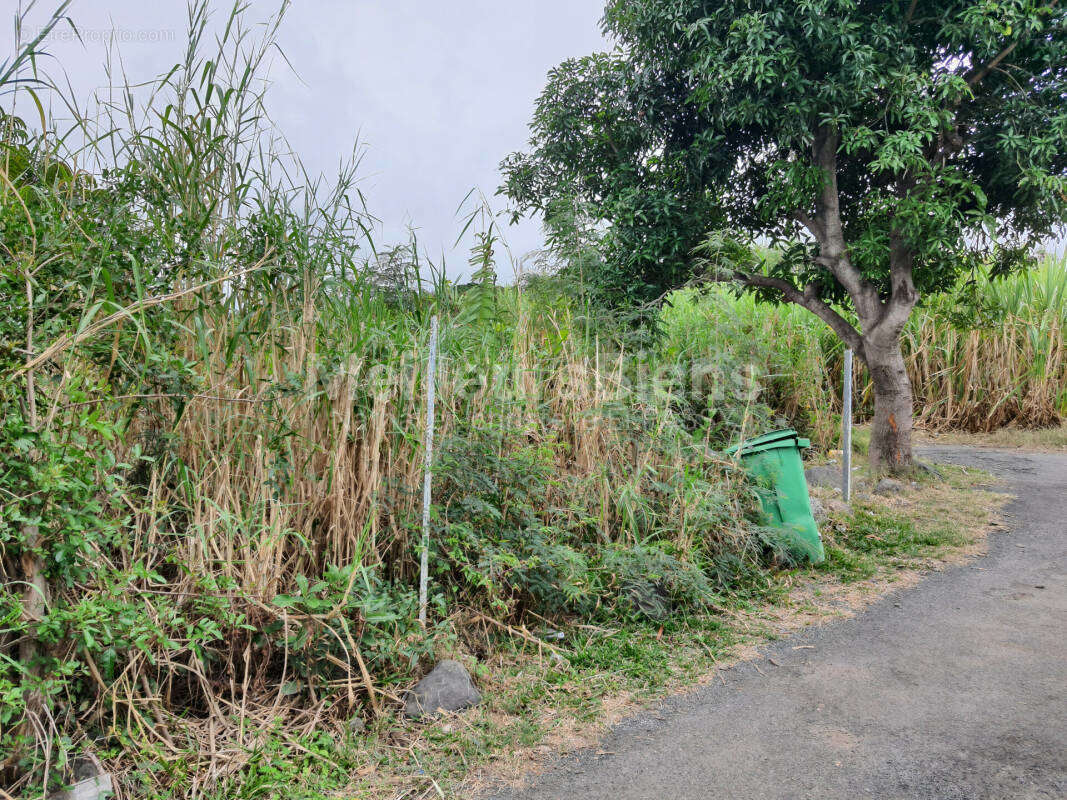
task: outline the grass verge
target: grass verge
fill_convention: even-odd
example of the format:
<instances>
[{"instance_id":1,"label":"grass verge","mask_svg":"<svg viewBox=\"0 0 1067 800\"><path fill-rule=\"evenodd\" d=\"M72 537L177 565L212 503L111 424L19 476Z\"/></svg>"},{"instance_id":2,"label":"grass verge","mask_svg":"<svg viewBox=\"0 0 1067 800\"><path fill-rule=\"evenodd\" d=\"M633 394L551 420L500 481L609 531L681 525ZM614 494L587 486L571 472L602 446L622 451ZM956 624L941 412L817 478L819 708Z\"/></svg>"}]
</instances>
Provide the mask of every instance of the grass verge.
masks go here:
<instances>
[{"instance_id":1,"label":"grass verge","mask_svg":"<svg viewBox=\"0 0 1067 800\"><path fill-rule=\"evenodd\" d=\"M1008 496L988 489L990 476L971 470L943 466L944 480L926 478L889 497L860 494L850 510L825 490L812 490L828 510L822 526L828 558L820 567L786 569L770 575L755 575L737 592L721 599L713 614L675 616L661 623L637 619L611 628L576 623L560 630L525 628L522 636L508 636L497 629L485 629L489 652L479 659L462 647L446 654L468 663L486 698L478 708L426 724L412 724L387 716L358 732L320 729L257 753L231 785L220 785L210 796L233 798L287 797L296 798L404 798L469 797L490 785L521 782L556 754L594 745L609 726L647 704L683 688L713 680L717 671L754 655L759 645L810 625L853 615L884 594L914 585L924 573L982 554L987 534Z\"/></svg>"},{"instance_id":2,"label":"grass verge","mask_svg":"<svg viewBox=\"0 0 1067 800\"><path fill-rule=\"evenodd\" d=\"M1055 427L1032 429L1022 429L1014 427L1003 428L990 433L971 433L960 431L954 431L936 434L923 432L918 432L915 443L924 444L948 444L1007 449L1016 449L1043 452L1067 452L1067 424Z\"/></svg>"}]
</instances>

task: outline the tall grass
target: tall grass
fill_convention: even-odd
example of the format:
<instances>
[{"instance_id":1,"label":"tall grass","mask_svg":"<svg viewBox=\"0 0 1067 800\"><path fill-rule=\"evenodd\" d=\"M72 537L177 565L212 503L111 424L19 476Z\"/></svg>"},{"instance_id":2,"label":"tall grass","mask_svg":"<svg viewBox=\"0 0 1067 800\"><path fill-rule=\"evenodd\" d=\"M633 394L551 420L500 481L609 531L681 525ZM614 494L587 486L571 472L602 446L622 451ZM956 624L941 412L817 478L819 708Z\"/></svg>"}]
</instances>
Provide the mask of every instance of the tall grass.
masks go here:
<instances>
[{"instance_id":1,"label":"tall grass","mask_svg":"<svg viewBox=\"0 0 1067 800\"><path fill-rule=\"evenodd\" d=\"M262 89L276 18L252 35L239 9L221 20L214 50L206 4L190 10L190 45L184 62L148 89L116 88L115 97L61 139L47 119L40 128L3 116L3 280L0 479L5 501L0 520L0 769L7 794L30 796L69 780L74 756L96 754L118 775L126 796L195 796L237 774L271 741L298 742L311 729L342 730L348 716L385 714L437 648L487 653L486 632L474 619L521 626L531 613L606 616L634 613L632 588L651 587L681 607L698 607L763 563L774 544L744 521L755 505L743 482L709 445L757 423L748 378L722 400L714 426L693 425L691 400L666 363L576 319L567 297L494 286L494 226L483 218L472 263L480 279L464 292L429 274L414 244L379 253L371 242L352 163L331 184L308 177L269 125ZM417 626L414 588L425 387L426 320L436 311L444 320L439 376L430 630ZM6 90L47 92L47 79L30 71Z\"/></svg>"},{"instance_id":2,"label":"tall grass","mask_svg":"<svg viewBox=\"0 0 1067 800\"><path fill-rule=\"evenodd\" d=\"M962 282L955 291L926 300L914 312L903 333L902 345L914 393L916 423L930 431L962 430L986 433L1006 426L1050 427L1067 421L1067 360L1063 332L1067 319L1067 259L1050 255L1035 269L1000 279ZM661 316L670 357L704 357L738 350L759 369L762 400L825 447L836 445L839 430L842 346L830 330L810 314L796 307L758 304L749 296L737 297L727 289L717 288L702 294L690 289L674 293ZM862 366L857 363L856 411L861 419L873 411L873 396Z\"/></svg>"},{"instance_id":3,"label":"tall grass","mask_svg":"<svg viewBox=\"0 0 1067 800\"><path fill-rule=\"evenodd\" d=\"M905 331L905 348L916 399L917 420L930 430L960 429L975 432L989 432L1005 426L1049 427L1067 420L1067 351L1063 342L1067 317L1067 259L1049 257L1038 269L992 282L984 280L974 287L966 287L967 294L942 296L920 308ZM978 307L967 307L973 291Z\"/></svg>"},{"instance_id":4,"label":"tall grass","mask_svg":"<svg viewBox=\"0 0 1067 800\"><path fill-rule=\"evenodd\" d=\"M750 295L737 296L728 289L717 287L705 292L689 289L673 293L660 316L664 331L662 358L669 360L694 361L701 364L713 360L747 363L761 402L781 417L780 423L799 426L814 439L825 444L834 440L839 424L839 373L842 348L832 332L805 310L789 305L771 305L759 303ZM720 383L705 386L706 394L721 393L723 384L738 378L727 373L718 376ZM708 410L714 415L714 401ZM725 405L736 407L736 401Z\"/></svg>"}]
</instances>

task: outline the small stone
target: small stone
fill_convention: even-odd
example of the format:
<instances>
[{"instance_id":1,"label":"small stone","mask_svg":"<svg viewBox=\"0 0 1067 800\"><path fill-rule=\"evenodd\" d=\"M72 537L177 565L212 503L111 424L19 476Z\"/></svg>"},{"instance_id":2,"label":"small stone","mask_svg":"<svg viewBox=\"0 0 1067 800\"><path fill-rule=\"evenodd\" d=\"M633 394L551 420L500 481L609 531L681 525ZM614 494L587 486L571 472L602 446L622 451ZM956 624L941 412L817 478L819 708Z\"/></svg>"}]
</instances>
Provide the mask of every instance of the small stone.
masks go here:
<instances>
[{"instance_id":1,"label":"small stone","mask_svg":"<svg viewBox=\"0 0 1067 800\"><path fill-rule=\"evenodd\" d=\"M824 466L816 466L805 469L805 477L809 486L824 488L835 488L840 489L842 482L842 471L840 467L829 465Z\"/></svg>"},{"instance_id":2,"label":"small stone","mask_svg":"<svg viewBox=\"0 0 1067 800\"><path fill-rule=\"evenodd\" d=\"M475 705L481 701L481 695L475 687L468 672L459 661L452 660L443 660L409 692L405 705L404 714L407 718L415 720L425 717L434 717L441 711L457 711Z\"/></svg>"},{"instance_id":3,"label":"small stone","mask_svg":"<svg viewBox=\"0 0 1067 800\"><path fill-rule=\"evenodd\" d=\"M114 788L111 776L105 773L80 780L71 785L69 789L49 795L49 800L102 800L113 797Z\"/></svg>"},{"instance_id":4,"label":"small stone","mask_svg":"<svg viewBox=\"0 0 1067 800\"><path fill-rule=\"evenodd\" d=\"M824 522L829 517L823 503L818 499L814 497L810 499L812 514L816 522Z\"/></svg>"},{"instance_id":5,"label":"small stone","mask_svg":"<svg viewBox=\"0 0 1067 800\"><path fill-rule=\"evenodd\" d=\"M890 478L882 478L877 483L874 489L875 494L885 495L902 492L905 486L900 481Z\"/></svg>"}]
</instances>

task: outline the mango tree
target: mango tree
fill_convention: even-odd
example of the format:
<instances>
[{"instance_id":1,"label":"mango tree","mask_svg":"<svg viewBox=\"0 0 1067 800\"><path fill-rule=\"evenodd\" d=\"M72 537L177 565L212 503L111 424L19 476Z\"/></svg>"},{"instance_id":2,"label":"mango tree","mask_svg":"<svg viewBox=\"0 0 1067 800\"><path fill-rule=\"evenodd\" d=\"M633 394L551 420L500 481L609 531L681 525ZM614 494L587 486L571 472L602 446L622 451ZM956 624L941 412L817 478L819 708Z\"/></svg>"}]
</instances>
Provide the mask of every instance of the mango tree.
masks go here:
<instances>
[{"instance_id":1,"label":"mango tree","mask_svg":"<svg viewBox=\"0 0 1067 800\"><path fill-rule=\"evenodd\" d=\"M912 394L899 339L902 329L921 297L954 287L963 273L985 270L1001 275L1027 263L1035 245L1062 230L1067 217L1067 11L1055 0L987 0L956 2L809 0L792 3L752 0L610 0L602 24L617 46L611 52L570 60L552 71L534 112L530 149L504 160L504 189L519 211L544 212L551 232L560 207L580 208L602 231L607 253L601 278L607 295L621 302L645 301L698 276L732 280L768 300L798 304L822 319L867 364L876 401L870 454L874 468L898 472L911 465ZM697 257L700 242L722 241L725 234L771 244L780 258L730 262L728 269L700 267L725 261Z\"/></svg>"}]
</instances>

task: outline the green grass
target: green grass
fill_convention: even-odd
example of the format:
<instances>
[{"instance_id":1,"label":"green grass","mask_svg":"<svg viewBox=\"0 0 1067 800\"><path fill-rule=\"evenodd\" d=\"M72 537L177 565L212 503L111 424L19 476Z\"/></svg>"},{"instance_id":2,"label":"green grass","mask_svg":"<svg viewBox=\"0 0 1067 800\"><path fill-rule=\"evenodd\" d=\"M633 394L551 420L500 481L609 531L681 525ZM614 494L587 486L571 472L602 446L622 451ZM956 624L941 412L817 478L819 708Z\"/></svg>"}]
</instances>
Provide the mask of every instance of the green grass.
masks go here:
<instances>
[{"instance_id":1,"label":"green grass","mask_svg":"<svg viewBox=\"0 0 1067 800\"><path fill-rule=\"evenodd\" d=\"M933 529L919 529L905 515L880 513L867 509L860 509L853 516L845 543L848 550L855 554L902 557L917 557L931 554L934 549L960 546L966 541L959 532L947 526Z\"/></svg>"},{"instance_id":2,"label":"green grass","mask_svg":"<svg viewBox=\"0 0 1067 800\"><path fill-rule=\"evenodd\" d=\"M824 566L825 571L832 573L844 582L853 582L869 579L877 573L879 565L878 561L866 554L845 547L834 545L825 545L826 559Z\"/></svg>"},{"instance_id":3,"label":"green grass","mask_svg":"<svg viewBox=\"0 0 1067 800\"><path fill-rule=\"evenodd\" d=\"M847 583L868 580L883 570L940 559L948 552L972 542L975 528L983 528L990 520L1001 499L988 491L969 489L975 485L984 485L992 476L942 464L939 468L945 477L944 482L928 475L918 476L919 489L906 489L902 496L887 500L872 497L859 488L851 512L846 516L832 513L829 525L823 527L828 560L820 569Z\"/></svg>"}]
</instances>

